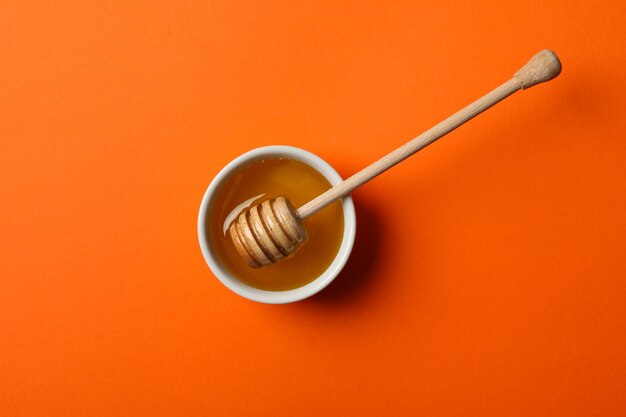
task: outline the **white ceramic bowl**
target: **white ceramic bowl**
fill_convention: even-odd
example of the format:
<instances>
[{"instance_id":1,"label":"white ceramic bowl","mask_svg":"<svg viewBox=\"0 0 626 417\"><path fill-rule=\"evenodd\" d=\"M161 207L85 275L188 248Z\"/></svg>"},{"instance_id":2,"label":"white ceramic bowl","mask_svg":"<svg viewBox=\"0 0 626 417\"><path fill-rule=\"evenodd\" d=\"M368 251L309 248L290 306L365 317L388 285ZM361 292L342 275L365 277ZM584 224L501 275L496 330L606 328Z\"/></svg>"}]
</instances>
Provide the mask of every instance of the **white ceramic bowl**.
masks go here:
<instances>
[{"instance_id":1,"label":"white ceramic bowl","mask_svg":"<svg viewBox=\"0 0 626 417\"><path fill-rule=\"evenodd\" d=\"M284 291L267 291L250 286L240 281L221 265L213 250L205 227L217 192L228 177L245 165L264 159L277 158L287 158L297 160L307 164L319 172L333 185L340 183L343 179L329 164L319 157L307 151L295 147L285 146L268 146L252 150L236 158L223 168L212 181L204 195L200 208L198 220L198 238L203 255L209 267L218 279L227 287L234 292L244 297L258 302L274 304L295 302L311 296L323 289L337 276L344 266L348 259L352 250L356 232L356 218L353 202L350 196L342 198L342 203L344 218L344 232L342 242L339 250L330 266L318 277L306 285L295 289Z\"/></svg>"}]
</instances>

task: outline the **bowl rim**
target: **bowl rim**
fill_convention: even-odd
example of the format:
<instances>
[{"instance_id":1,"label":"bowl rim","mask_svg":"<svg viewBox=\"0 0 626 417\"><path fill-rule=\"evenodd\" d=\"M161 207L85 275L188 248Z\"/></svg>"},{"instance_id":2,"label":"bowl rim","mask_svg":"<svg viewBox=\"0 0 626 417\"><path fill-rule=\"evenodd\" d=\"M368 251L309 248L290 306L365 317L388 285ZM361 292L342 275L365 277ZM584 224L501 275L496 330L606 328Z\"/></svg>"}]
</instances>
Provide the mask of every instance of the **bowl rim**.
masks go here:
<instances>
[{"instance_id":1,"label":"bowl rim","mask_svg":"<svg viewBox=\"0 0 626 417\"><path fill-rule=\"evenodd\" d=\"M232 291L245 298L262 303L273 304L279 304L295 302L309 297L317 293L330 284L342 270L350 256L353 248L356 232L356 217L353 200L349 195L341 199L344 217L344 232L341 244L336 256L327 269L318 277L304 286L284 291L271 291L259 289L248 285L240 281L224 268L223 268L210 246L205 226L212 201L226 179L236 170L243 165L265 159L282 157L297 160L310 166L324 176L333 186L343 181L341 177L333 167L322 158L310 152L300 148L284 145L272 145L253 149L235 158L219 171L210 183L203 196L199 211L197 227L198 239L203 256L210 269L220 282Z\"/></svg>"}]
</instances>

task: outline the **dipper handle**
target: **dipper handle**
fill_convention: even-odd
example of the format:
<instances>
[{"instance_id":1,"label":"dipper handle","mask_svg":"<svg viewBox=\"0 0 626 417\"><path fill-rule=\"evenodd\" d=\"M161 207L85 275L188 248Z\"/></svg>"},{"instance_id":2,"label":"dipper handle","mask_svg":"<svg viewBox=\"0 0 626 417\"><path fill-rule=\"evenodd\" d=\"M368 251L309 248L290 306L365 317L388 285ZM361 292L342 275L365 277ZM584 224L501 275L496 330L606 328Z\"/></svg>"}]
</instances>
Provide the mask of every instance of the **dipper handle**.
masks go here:
<instances>
[{"instance_id":1,"label":"dipper handle","mask_svg":"<svg viewBox=\"0 0 626 417\"><path fill-rule=\"evenodd\" d=\"M558 76L561 71L561 62L554 52L546 49L539 52L530 59L527 64L517 71L512 78L477 100L397 149L388 154L372 164L299 208L296 213L301 219L305 219L338 199L347 195L357 188L440 138L519 90L529 88L537 84L548 81Z\"/></svg>"}]
</instances>

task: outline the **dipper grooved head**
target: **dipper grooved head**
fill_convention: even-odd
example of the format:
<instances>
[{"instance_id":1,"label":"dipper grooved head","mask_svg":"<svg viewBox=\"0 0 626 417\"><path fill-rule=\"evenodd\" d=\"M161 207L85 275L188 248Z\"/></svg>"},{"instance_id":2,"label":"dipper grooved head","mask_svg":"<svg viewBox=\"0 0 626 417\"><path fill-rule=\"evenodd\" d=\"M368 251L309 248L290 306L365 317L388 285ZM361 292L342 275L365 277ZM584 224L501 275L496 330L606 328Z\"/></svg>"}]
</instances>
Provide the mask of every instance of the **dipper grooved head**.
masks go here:
<instances>
[{"instance_id":1,"label":"dipper grooved head","mask_svg":"<svg viewBox=\"0 0 626 417\"><path fill-rule=\"evenodd\" d=\"M242 212L229 228L231 238L238 253L251 267L256 268L273 264L284 259L296 251L308 239L308 234L301 220L292 204L287 198L281 196L274 199L267 200Z\"/></svg>"}]
</instances>

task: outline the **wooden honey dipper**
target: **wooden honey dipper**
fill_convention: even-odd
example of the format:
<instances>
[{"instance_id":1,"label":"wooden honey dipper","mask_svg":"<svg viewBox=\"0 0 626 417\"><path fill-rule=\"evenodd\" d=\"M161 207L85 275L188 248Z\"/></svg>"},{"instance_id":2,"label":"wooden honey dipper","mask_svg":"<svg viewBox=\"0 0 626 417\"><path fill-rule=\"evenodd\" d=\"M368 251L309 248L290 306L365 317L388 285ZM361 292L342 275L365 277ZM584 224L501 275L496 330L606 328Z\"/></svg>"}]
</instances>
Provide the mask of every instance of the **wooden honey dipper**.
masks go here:
<instances>
[{"instance_id":1,"label":"wooden honey dipper","mask_svg":"<svg viewBox=\"0 0 626 417\"><path fill-rule=\"evenodd\" d=\"M542 50L531 58L528 63L516 72L512 78L477 100L410 141L344 181L323 193L296 210L288 199L282 196L263 202L243 211L229 228L229 233L237 251L250 267L256 268L276 263L293 253L309 238L302 221L337 200L347 195L357 188L468 121L479 114L516 92L550 80L558 76L561 71L561 63L555 53L549 50Z\"/></svg>"}]
</instances>

